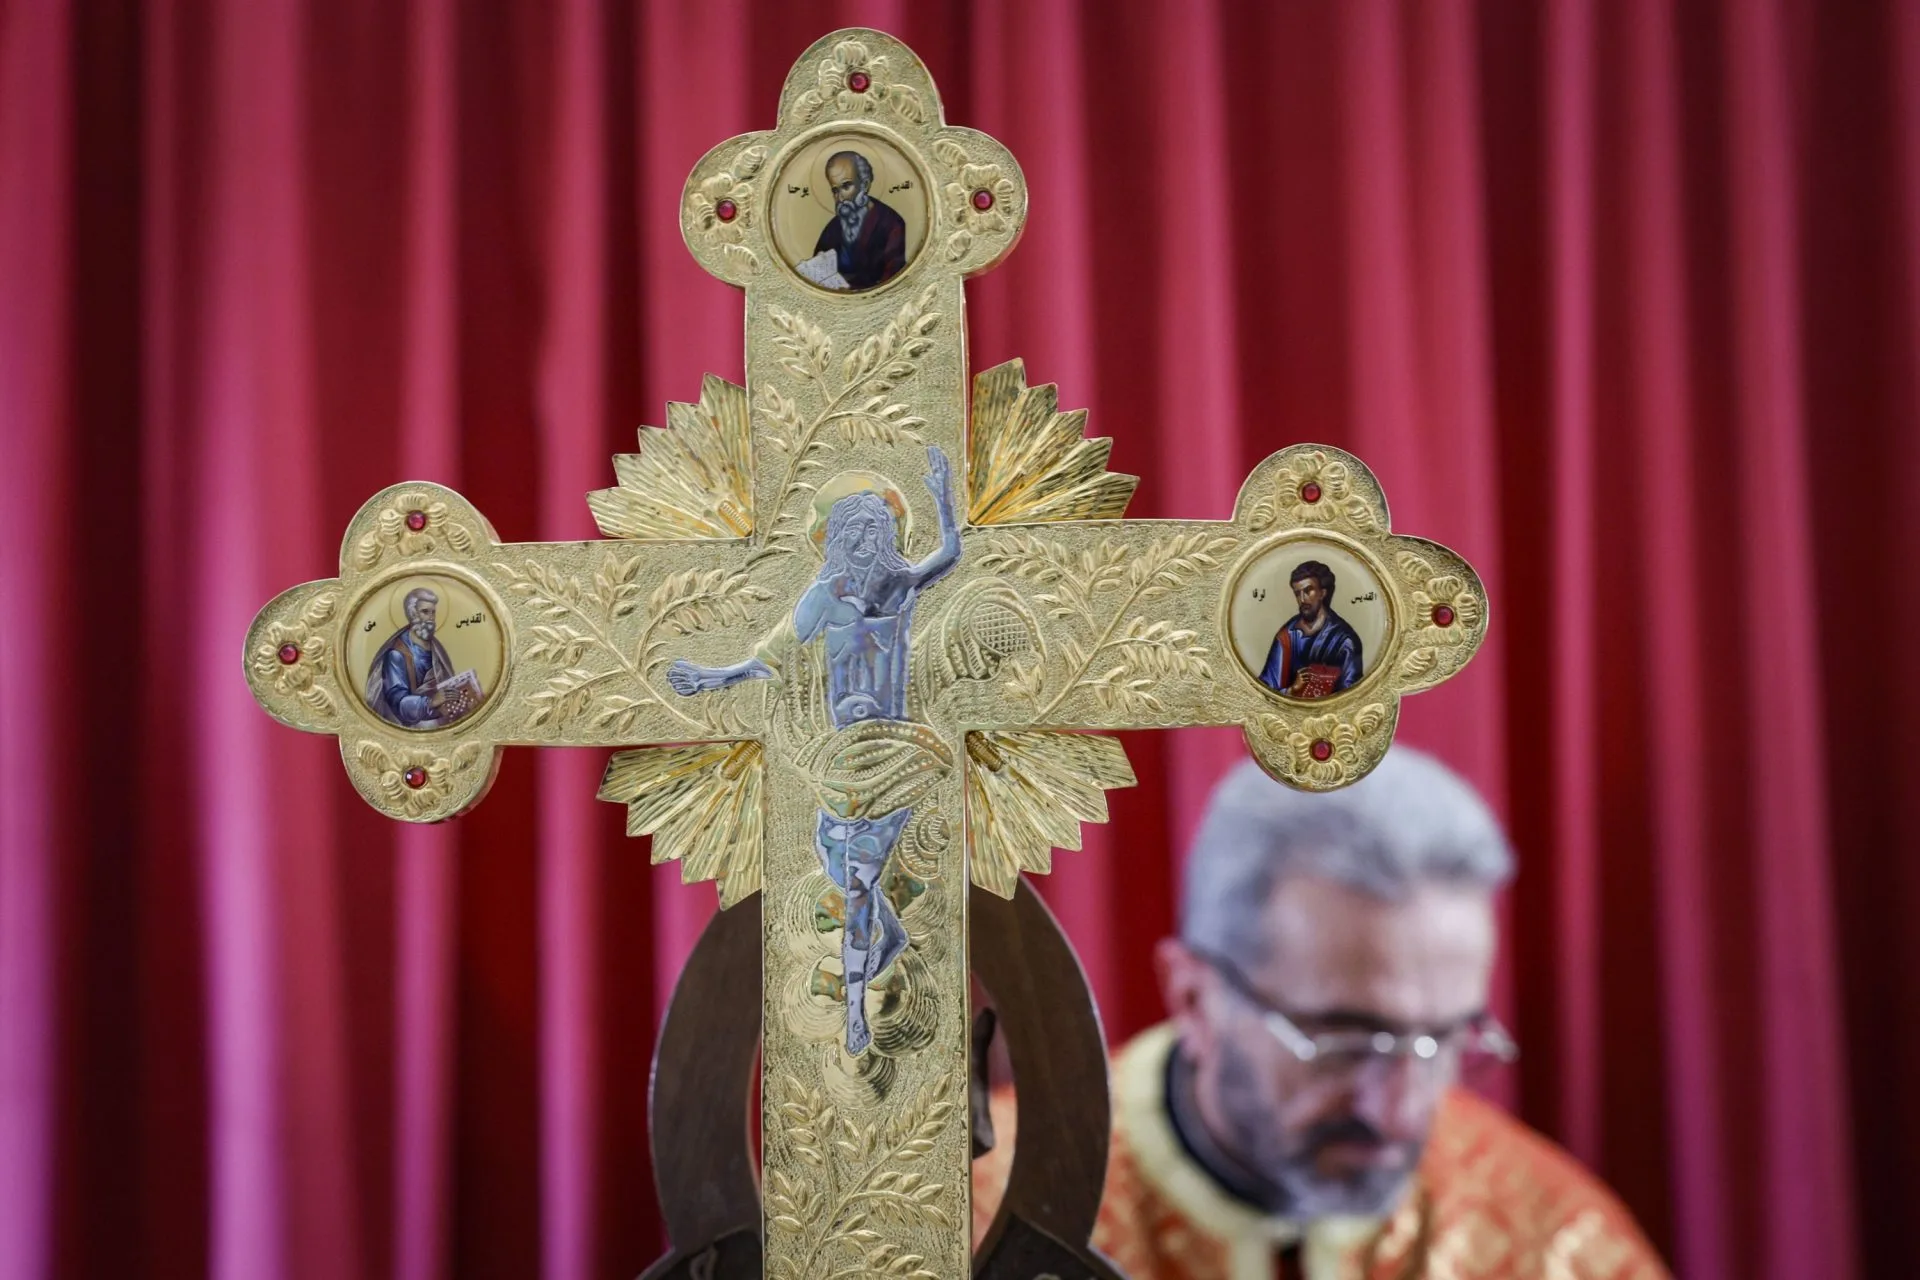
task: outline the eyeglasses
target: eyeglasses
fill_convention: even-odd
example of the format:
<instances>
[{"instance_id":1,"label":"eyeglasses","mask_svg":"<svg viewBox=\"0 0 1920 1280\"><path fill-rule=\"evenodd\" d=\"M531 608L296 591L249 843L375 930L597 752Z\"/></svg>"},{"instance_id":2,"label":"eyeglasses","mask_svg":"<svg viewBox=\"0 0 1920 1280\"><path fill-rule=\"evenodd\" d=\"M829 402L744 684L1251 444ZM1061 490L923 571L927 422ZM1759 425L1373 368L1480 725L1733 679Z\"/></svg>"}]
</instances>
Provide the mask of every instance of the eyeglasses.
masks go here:
<instances>
[{"instance_id":1,"label":"eyeglasses","mask_svg":"<svg viewBox=\"0 0 1920 1280\"><path fill-rule=\"evenodd\" d=\"M1309 1034L1252 988L1236 967L1222 957L1196 952L1233 990L1259 1014L1263 1026L1285 1050L1301 1063L1329 1070L1353 1068L1375 1060L1409 1059L1429 1064L1457 1064L1469 1069L1512 1063L1520 1054L1516 1041L1491 1014L1480 1014L1448 1029L1395 1033L1383 1029L1339 1028Z\"/></svg>"}]
</instances>

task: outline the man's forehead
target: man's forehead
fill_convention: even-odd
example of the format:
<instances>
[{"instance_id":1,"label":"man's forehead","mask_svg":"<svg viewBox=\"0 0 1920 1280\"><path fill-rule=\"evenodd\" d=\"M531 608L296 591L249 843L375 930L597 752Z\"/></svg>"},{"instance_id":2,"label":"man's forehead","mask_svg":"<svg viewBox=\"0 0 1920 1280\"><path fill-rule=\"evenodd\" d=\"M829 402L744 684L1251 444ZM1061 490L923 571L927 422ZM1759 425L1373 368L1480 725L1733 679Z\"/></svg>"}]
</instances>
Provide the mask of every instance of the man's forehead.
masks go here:
<instances>
[{"instance_id":1,"label":"man's forehead","mask_svg":"<svg viewBox=\"0 0 1920 1280\"><path fill-rule=\"evenodd\" d=\"M1385 1021L1415 1024L1451 1020L1477 1011L1485 1002L1495 947L1495 929L1490 891L1472 886L1427 883L1415 887L1401 900L1384 899L1323 876L1288 876L1277 885L1260 917L1265 952L1249 968L1249 978L1287 1007L1304 1013L1339 1010L1372 1014Z\"/></svg>"}]
</instances>

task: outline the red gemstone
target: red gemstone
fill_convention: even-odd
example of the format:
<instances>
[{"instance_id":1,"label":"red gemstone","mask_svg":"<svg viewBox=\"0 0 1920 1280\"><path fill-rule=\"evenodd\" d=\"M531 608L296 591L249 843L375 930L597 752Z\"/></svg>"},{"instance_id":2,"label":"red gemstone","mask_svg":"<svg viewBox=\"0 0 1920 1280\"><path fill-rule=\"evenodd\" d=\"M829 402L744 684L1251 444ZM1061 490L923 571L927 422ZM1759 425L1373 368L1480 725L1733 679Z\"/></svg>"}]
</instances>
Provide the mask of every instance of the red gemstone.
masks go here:
<instances>
[{"instance_id":1,"label":"red gemstone","mask_svg":"<svg viewBox=\"0 0 1920 1280\"><path fill-rule=\"evenodd\" d=\"M403 775L403 779L407 786L414 789L418 789L424 786L428 780L428 772L423 768L416 765L407 769Z\"/></svg>"},{"instance_id":2,"label":"red gemstone","mask_svg":"<svg viewBox=\"0 0 1920 1280\"><path fill-rule=\"evenodd\" d=\"M736 203L730 199L722 199L716 204L715 213L719 220L723 222L732 222L738 213Z\"/></svg>"},{"instance_id":3,"label":"red gemstone","mask_svg":"<svg viewBox=\"0 0 1920 1280\"><path fill-rule=\"evenodd\" d=\"M284 644L279 648L277 656L282 664L290 665L298 661L302 652L296 644L290 642Z\"/></svg>"},{"instance_id":4,"label":"red gemstone","mask_svg":"<svg viewBox=\"0 0 1920 1280\"><path fill-rule=\"evenodd\" d=\"M1313 742L1310 749L1313 757L1316 761L1327 761L1333 755L1333 745L1327 739L1318 739Z\"/></svg>"},{"instance_id":5,"label":"red gemstone","mask_svg":"<svg viewBox=\"0 0 1920 1280\"><path fill-rule=\"evenodd\" d=\"M417 532L422 530L426 527L428 520L425 512L420 510L413 510L408 513L405 519L405 523L410 530Z\"/></svg>"},{"instance_id":6,"label":"red gemstone","mask_svg":"<svg viewBox=\"0 0 1920 1280\"><path fill-rule=\"evenodd\" d=\"M984 212L992 207L994 203L994 197L991 191L984 189L979 189L972 193L972 203L976 209Z\"/></svg>"},{"instance_id":7,"label":"red gemstone","mask_svg":"<svg viewBox=\"0 0 1920 1280\"><path fill-rule=\"evenodd\" d=\"M1321 499L1322 493L1321 487L1315 482L1309 481L1300 488L1300 496L1303 501L1309 504L1317 503Z\"/></svg>"},{"instance_id":8,"label":"red gemstone","mask_svg":"<svg viewBox=\"0 0 1920 1280\"><path fill-rule=\"evenodd\" d=\"M870 78L865 72L855 71L849 74L847 78L847 87L855 93L863 93L867 91L871 84Z\"/></svg>"},{"instance_id":9,"label":"red gemstone","mask_svg":"<svg viewBox=\"0 0 1920 1280\"><path fill-rule=\"evenodd\" d=\"M1452 626L1455 620L1455 612L1452 607L1445 604L1441 604L1434 607L1431 615L1434 625L1444 628Z\"/></svg>"}]
</instances>

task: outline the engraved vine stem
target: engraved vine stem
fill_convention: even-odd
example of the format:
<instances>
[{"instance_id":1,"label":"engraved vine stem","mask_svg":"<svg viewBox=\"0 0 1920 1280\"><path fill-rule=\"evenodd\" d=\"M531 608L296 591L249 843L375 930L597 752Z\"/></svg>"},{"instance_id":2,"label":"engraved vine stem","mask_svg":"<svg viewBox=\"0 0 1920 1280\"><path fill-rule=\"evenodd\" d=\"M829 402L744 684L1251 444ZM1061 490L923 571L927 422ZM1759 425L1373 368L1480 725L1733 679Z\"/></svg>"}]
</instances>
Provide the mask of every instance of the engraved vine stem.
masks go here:
<instances>
[{"instance_id":1,"label":"engraved vine stem","mask_svg":"<svg viewBox=\"0 0 1920 1280\"><path fill-rule=\"evenodd\" d=\"M870 416L859 410L842 410L843 402L887 374L897 353L905 355L906 367L893 375L896 381L917 373L917 358L921 353L913 345L920 330L932 328L940 313L925 310L935 291L931 286L916 299L910 301L879 334L880 347L872 353L871 363L837 393L831 393L826 362L831 343L807 351L803 376L811 379L827 399L822 409L794 439L788 452L788 464L777 504L783 509L797 486L800 470L822 427L834 419ZM904 352L896 351L895 343L904 343ZM799 370L798 364L786 366ZM776 323L782 313L776 313Z\"/></svg>"},{"instance_id":2,"label":"engraved vine stem","mask_svg":"<svg viewBox=\"0 0 1920 1280\"><path fill-rule=\"evenodd\" d=\"M713 733L716 727L688 715L672 705L651 682L640 667L629 660L606 632L601 629L589 614L578 605L563 598L556 598L555 603L568 609L590 632L595 640L647 693L660 708L685 724L703 733ZM673 610L669 607L650 619L640 635L636 647L639 652L644 653L655 629ZM592 677L575 688L584 688L621 672L611 670Z\"/></svg>"},{"instance_id":3,"label":"engraved vine stem","mask_svg":"<svg viewBox=\"0 0 1920 1280\"><path fill-rule=\"evenodd\" d=\"M854 1191L836 1199L830 1196L831 1212L826 1219L827 1226L806 1254L798 1272L803 1275L810 1272L812 1264L826 1248L839 1243L858 1245L843 1233L835 1233L842 1225L849 1207L859 1200L898 1194L884 1191L876 1192L868 1185L879 1175L888 1171L888 1166L897 1158L910 1139L903 1141L887 1152L862 1176ZM861 1266L835 1275L857 1275L870 1273L870 1269L864 1262ZM912 1203L910 1197L900 1196L902 1200Z\"/></svg>"},{"instance_id":4,"label":"engraved vine stem","mask_svg":"<svg viewBox=\"0 0 1920 1280\"><path fill-rule=\"evenodd\" d=\"M1125 599L1117 607L1107 625L1066 683L1050 702L1036 713L1035 720L1044 721L1076 689L1100 652L1109 647L1113 631L1153 579L1149 578L1131 589Z\"/></svg>"},{"instance_id":5,"label":"engraved vine stem","mask_svg":"<svg viewBox=\"0 0 1920 1280\"><path fill-rule=\"evenodd\" d=\"M838 411L841 403L879 375L880 369L875 369L865 374L836 395L832 395L819 415L813 419L794 443L789 455L789 464L781 488L780 504L784 506L798 480L798 470L820 429L829 422L841 417L861 416L858 411ZM827 376L823 370L811 370L809 375L819 386L823 395L828 393Z\"/></svg>"}]
</instances>

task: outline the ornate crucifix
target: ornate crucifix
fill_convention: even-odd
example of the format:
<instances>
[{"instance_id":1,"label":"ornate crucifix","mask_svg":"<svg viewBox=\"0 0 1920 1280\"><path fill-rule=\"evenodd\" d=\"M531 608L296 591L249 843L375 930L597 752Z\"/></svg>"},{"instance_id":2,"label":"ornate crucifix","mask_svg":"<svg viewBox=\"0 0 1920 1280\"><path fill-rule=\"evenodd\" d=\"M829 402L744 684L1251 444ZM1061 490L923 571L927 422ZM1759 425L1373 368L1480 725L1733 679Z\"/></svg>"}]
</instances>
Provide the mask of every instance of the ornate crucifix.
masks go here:
<instances>
[{"instance_id":1,"label":"ornate crucifix","mask_svg":"<svg viewBox=\"0 0 1920 1280\"><path fill-rule=\"evenodd\" d=\"M764 1247L768 1275L966 1276L969 1257L968 881L1003 897L1106 814L1104 790L1134 781L1117 740L1083 730L1234 724L1271 774L1300 788L1337 788L1367 773L1391 743L1399 699L1458 671L1485 634L1485 595L1471 567L1443 546L1390 532L1381 488L1360 461L1331 447L1292 446L1255 467L1227 521L1123 520L1135 478L1105 471L1109 447L1014 362L967 378L963 279L994 266L1015 244L1027 213L1027 189L1013 156L987 135L946 124L929 73L907 48L877 31L848 30L810 47L786 80L775 128L722 142L695 166L680 205L685 240L704 268L746 292L747 387L712 378L615 465L617 485L587 496L605 541L506 545L458 493L424 482L375 494L348 526L337 577L291 588L263 608L247 636L247 674L262 705L291 727L337 735L351 781L378 810L408 821L446 820L482 799L505 745L618 745L601 790L689 881L716 880L723 908L762 895Z\"/></svg>"}]
</instances>

